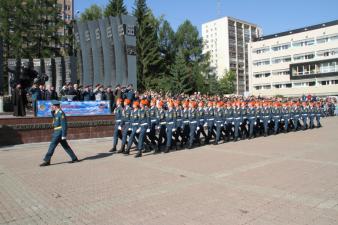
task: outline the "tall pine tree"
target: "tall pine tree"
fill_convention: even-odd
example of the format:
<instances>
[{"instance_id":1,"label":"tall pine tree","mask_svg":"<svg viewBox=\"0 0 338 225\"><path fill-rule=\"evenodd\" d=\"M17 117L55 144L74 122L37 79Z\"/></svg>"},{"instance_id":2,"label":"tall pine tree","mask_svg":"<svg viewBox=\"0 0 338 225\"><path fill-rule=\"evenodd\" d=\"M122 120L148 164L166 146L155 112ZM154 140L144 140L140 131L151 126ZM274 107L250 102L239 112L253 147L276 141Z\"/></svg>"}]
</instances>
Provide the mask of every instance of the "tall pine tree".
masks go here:
<instances>
[{"instance_id":1,"label":"tall pine tree","mask_svg":"<svg viewBox=\"0 0 338 225\"><path fill-rule=\"evenodd\" d=\"M104 16L106 17L113 16L113 17L121 15L127 15L128 13L128 12L125 5L123 0L110 0L104 11Z\"/></svg>"},{"instance_id":2,"label":"tall pine tree","mask_svg":"<svg viewBox=\"0 0 338 225\"><path fill-rule=\"evenodd\" d=\"M182 49L180 49L177 54L175 62L171 69L170 73L171 75L172 80L171 81L172 85L171 86L171 90L172 94L177 95L183 93L190 93L193 91L193 87L190 84L190 73L189 69L186 64L185 57Z\"/></svg>"},{"instance_id":3,"label":"tall pine tree","mask_svg":"<svg viewBox=\"0 0 338 225\"><path fill-rule=\"evenodd\" d=\"M134 11L134 15L137 19L138 27L136 37L137 59L137 66L138 88L141 90L150 89L149 85L151 80L157 76L160 72L161 63L161 59L159 49L159 45L157 33L158 29L158 21L154 17L151 11L147 6L145 0L136 0L136 7Z\"/></svg>"}]
</instances>

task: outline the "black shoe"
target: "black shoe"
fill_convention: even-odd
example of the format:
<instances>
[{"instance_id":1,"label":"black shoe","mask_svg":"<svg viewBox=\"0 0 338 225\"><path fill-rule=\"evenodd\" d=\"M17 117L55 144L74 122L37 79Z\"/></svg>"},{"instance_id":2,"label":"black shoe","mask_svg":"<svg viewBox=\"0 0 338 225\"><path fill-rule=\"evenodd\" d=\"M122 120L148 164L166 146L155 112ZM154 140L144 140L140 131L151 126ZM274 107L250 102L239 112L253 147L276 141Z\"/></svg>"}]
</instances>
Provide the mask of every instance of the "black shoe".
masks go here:
<instances>
[{"instance_id":1,"label":"black shoe","mask_svg":"<svg viewBox=\"0 0 338 225\"><path fill-rule=\"evenodd\" d=\"M50 164L50 162L47 162L45 161L38 166L43 167L51 165Z\"/></svg>"},{"instance_id":2,"label":"black shoe","mask_svg":"<svg viewBox=\"0 0 338 225\"><path fill-rule=\"evenodd\" d=\"M73 163L80 162L78 159L78 158L75 159L68 162L69 163Z\"/></svg>"},{"instance_id":3,"label":"black shoe","mask_svg":"<svg viewBox=\"0 0 338 225\"><path fill-rule=\"evenodd\" d=\"M234 142L237 142L238 141L238 137L236 137L235 139L234 137Z\"/></svg>"},{"instance_id":4,"label":"black shoe","mask_svg":"<svg viewBox=\"0 0 338 225\"><path fill-rule=\"evenodd\" d=\"M142 152L140 150L135 156L135 158L143 157L142 156Z\"/></svg>"},{"instance_id":5,"label":"black shoe","mask_svg":"<svg viewBox=\"0 0 338 225\"><path fill-rule=\"evenodd\" d=\"M170 149L170 147L168 146L166 146L164 152L165 153L169 153Z\"/></svg>"},{"instance_id":6,"label":"black shoe","mask_svg":"<svg viewBox=\"0 0 338 225\"><path fill-rule=\"evenodd\" d=\"M116 153L124 153L125 149L125 146L120 147L122 148Z\"/></svg>"},{"instance_id":7,"label":"black shoe","mask_svg":"<svg viewBox=\"0 0 338 225\"><path fill-rule=\"evenodd\" d=\"M124 151L123 154L125 155L129 155L130 151L130 149L128 149Z\"/></svg>"},{"instance_id":8,"label":"black shoe","mask_svg":"<svg viewBox=\"0 0 338 225\"><path fill-rule=\"evenodd\" d=\"M188 149L192 149L193 147L193 145L188 145Z\"/></svg>"},{"instance_id":9,"label":"black shoe","mask_svg":"<svg viewBox=\"0 0 338 225\"><path fill-rule=\"evenodd\" d=\"M114 147L110 150L108 151L110 152L116 152L117 151L116 147Z\"/></svg>"}]
</instances>

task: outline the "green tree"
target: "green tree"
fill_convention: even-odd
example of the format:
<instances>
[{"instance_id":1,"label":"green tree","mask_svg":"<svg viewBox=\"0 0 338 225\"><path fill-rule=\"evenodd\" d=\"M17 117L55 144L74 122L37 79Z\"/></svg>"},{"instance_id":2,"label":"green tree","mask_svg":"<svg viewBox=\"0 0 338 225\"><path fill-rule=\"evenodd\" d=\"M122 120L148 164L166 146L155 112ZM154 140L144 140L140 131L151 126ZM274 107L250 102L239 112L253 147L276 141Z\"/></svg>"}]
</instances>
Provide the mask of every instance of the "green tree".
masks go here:
<instances>
[{"instance_id":1,"label":"green tree","mask_svg":"<svg viewBox=\"0 0 338 225\"><path fill-rule=\"evenodd\" d=\"M185 58L182 49L180 49L176 56L176 59L174 64L171 69L170 73L172 77L171 80L171 90L172 94L190 93L192 90L192 88L189 81L190 79L190 73L189 69L186 64Z\"/></svg>"},{"instance_id":2,"label":"green tree","mask_svg":"<svg viewBox=\"0 0 338 225\"><path fill-rule=\"evenodd\" d=\"M104 11L104 16L107 17L112 16L127 15L128 13L128 12L125 5L123 0L109 0L109 2Z\"/></svg>"},{"instance_id":3,"label":"green tree","mask_svg":"<svg viewBox=\"0 0 338 225\"><path fill-rule=\"evenodd\" d=\"M199 36L198 30L195 26L194 27L188 19L182 24L180 25L176 33L175 38L175 42L176 48L182 49L182 53L185 59L187 67L189 68L190 76L189 81L188 79L189 84L192 88L192 92L196 91L200 91L205 94L208 90L207 77L210 71L210 67L208 58L208 54L202 54L203 45L203 41Z\"/></svg>"},{"instance_id":4,"label":"green tree","mask_svg":"<svg viewBox=\"0 0 338 225\"><path fill-rule=\"evenodd\" d=\"M154 79L160 73L161 69L161 59L159 49L159 44L157 35L159 23L153 15L151 11L147 6L145 0L136 0L135 4L136 6L133 13L137 20L138 26L136 37L137 61L137 67L138 87L141 91L147 89L151 88L151 84L150 80Z\"/></svg>"},{"instance_id":5,"label":"green tree","mask_svg":"<svg viewBox=\"0 0 338 225\"><path fill-rule=\"evenodd\" d=\"M101 7L96 4L93 4L82 13L81 12L80 19L81 22L90 20L94 20L101 19L103 16L103 11Z\"/></svg>"},{"instance_id":6,"label":"green tree","mask_svg":"<svg viewBox=\"0 0 338 225\"><path fill-rule=\"evenodd\" d=\"M175 46L175 33L170 25L168 21L161 18L160 21L160 25L158 33L159 39L159 49L161 57L163 64L162 73L165 74L169 74L171 66L174 64L177 50Z\"/></svg>"},{"instance_id":7,"label":"green tree","mask_svg":"<svg viewBox=\"0 0 338 225\"><path fill-rule=\"evenodd\" d=\"M219 81L220 94L233 94L235 91L235 87L236 75L235 71L231 70L229 71L225 71L225 74Z\"/></svg>"}]
</instances>

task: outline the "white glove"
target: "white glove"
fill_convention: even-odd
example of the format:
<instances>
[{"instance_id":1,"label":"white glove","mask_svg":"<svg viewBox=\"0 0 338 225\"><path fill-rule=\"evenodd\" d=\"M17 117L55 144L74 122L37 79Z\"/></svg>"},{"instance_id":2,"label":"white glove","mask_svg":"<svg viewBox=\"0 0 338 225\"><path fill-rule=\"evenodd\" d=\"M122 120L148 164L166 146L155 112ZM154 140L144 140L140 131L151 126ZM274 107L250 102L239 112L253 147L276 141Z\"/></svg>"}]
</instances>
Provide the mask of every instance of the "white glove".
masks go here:
<instances>
[{"instance_id":1,"label":"white glove","mask_svg":"<svg viewBox=\"0 0 338 225\"><path fill-rule=\"evenodd\" d=\"M60 139L65 140L66 140L66 137L63 137Z\"/></svg>"},{"instance_id":2,"label":"white glove","mask_svg":"<svg viewBox=\"0 0 338 225\"><path fill-rule=\"evenodd\" d=\"M140 133L141 129L142 128L138 128L136 131L136 133Z\"/></svg>"},{"instance_id":3,"label":"white glove","mask_svg":"<svg viewBox=\"0 0 338 225\"><path fill-rule=\"evenodd\" d=\"M150 131L150 129L147 129L146 132L149 133Z\"/></svg>"},{"instance_id":4,"label":"white glove","mask_svg":"<svg viewBox=\"0 0 338 225\"><path fill-rule=\"evenodd\" d=\"M258 122L254 122L254 125L258 124L256 123Z\"/></svg>"},{"instance_id":5,"label":"white glove","mask_svg":"<svg viewBox=\"0 0 338 225\"><path fill-rule=\"evenodd\" d=\"M132 129L130 128L127 130L132 131Z\"/></svg>"},{"instance_id":6,"label":"white glove","mask_svg":"<svg viewBox=\"0 0 338 225\"><path fill-rule=\"evenodd\" d=\"M268 120L268 123L270 123L270 120Z\"/></svg>"},{"instance_id":7,"label":"white glove","mask_svg":"<svg viewBox=\"0 0 338 225\"><path fill-rule=\"evenodd\" d=\"M209 125L206 123L204 123L204 127L207 127Z\"/></svg>"},{"instance_id":8,"label":"white glove","mask_svg":"<svg viewBox=\"0 0 338 225\"><path fill-rule=\"evenodd\" d=\"M221 124L221 127L225 126L223 125L225 124Z\"/></svg>"},{"instance_id":9,"label":"white glove","mask_svg":"<svg viewBox=\"0 0 338 225\"><path fill-rule=\"evenodd\" d=\"M231 123L234 125L234 122Z\"/></svg>"},{"instance_id":10,"label":"white glove","mask_svg":"<svg viewBox=\"0 0 338 225\"><path fill-rule=\"evenodd\" d=\"M196 130L199 131L200 129L200 127L197 127Z\"/></svg>"},{"instance_id":11,"label":"white glove","mask_svg":"<svg viewBox=\"0 0 338 225\"><path fill-rule=\"evenodd\" d=\"M122 127L120 126L117 128L120 130L122 130Z\"/></svg>"},{"instance_id":12,"label":"white glove","mask_svg":"<svg viewBox=\"0 0 338 225\"><path fill-rule=\"evenodd\" d=\"M174 132L177 130L174 128L171 130Z\"/></svg>"}]
</instances>

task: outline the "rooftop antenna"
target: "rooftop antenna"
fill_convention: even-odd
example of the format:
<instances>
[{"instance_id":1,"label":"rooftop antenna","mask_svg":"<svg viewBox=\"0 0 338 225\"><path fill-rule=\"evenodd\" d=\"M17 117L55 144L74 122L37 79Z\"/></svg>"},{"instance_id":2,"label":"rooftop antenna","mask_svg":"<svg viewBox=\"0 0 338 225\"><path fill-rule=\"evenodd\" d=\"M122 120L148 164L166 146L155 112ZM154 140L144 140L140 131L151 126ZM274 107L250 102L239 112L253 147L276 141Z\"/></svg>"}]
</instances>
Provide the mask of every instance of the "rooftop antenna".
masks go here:
<instances>
[{"instance_id":1,"label":"rooftop antenna","mask_svg":"<svg viewBox=\"0 0 338 225\"><path fill-rule=\"evenodd\" d=\"M221 16L221 0L217 0L217 17L220 18Z\"/></svg>"}]
</instances>

